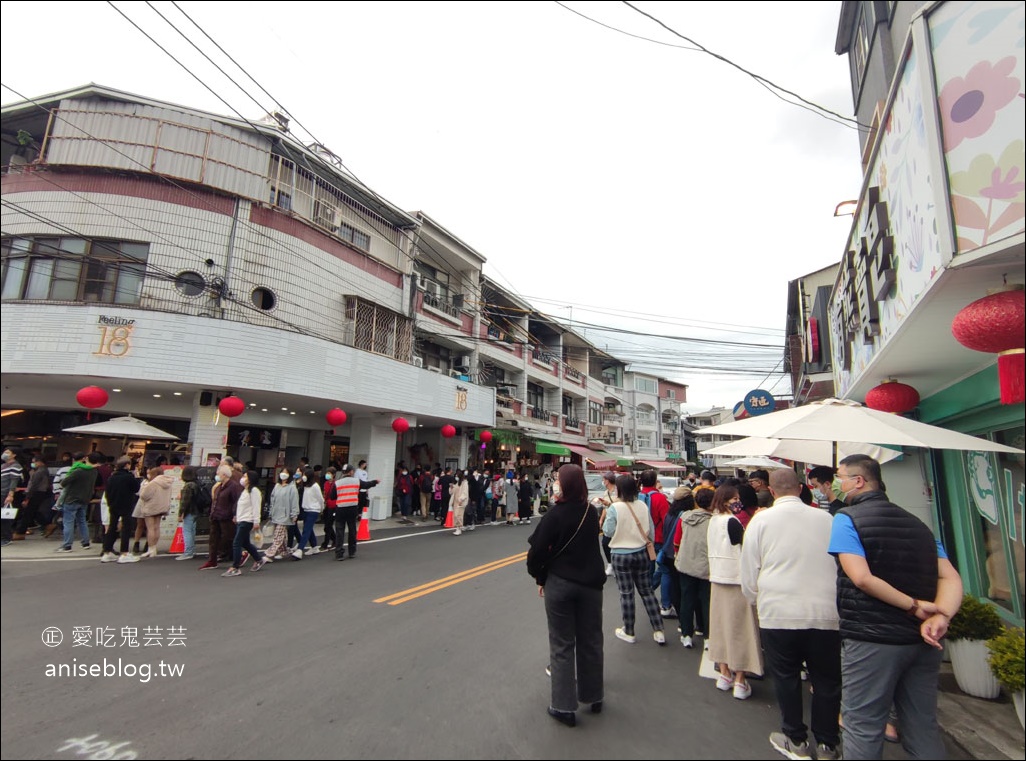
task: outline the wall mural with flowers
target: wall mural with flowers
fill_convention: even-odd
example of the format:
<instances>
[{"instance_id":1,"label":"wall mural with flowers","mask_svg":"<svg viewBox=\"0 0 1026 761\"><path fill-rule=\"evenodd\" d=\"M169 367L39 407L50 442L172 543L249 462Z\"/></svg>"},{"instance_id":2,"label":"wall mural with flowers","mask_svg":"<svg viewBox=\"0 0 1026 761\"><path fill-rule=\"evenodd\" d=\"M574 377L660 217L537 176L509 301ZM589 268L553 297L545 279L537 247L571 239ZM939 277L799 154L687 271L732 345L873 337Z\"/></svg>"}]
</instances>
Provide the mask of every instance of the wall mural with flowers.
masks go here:
<instances>
[{"instance_id":1,"label":"wall mural with flowers","mask_svg":"<svg viewBox=\"0 0 1026 761\"><path fill-rule=\"evenodd\" d=\"M951 204L955 220L957 253L965 253L1023 231L1026 208L1026 155L1024 107L1024 27L1026 23L1026 5L1019 0L1007 2L944 3L929 17L929 24L945 158L951 194Z\"/></svg>"}]
</instances>

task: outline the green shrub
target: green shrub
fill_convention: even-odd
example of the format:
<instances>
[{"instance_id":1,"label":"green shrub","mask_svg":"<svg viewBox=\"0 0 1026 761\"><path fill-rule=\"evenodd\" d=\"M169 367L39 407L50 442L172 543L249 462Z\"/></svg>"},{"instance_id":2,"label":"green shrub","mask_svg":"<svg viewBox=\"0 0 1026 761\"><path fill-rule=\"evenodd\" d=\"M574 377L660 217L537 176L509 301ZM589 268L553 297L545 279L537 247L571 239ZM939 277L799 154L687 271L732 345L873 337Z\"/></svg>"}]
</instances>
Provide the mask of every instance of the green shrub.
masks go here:
<instances>
[{"instance_id":1,"label":"green shrub","mask_svg":"<svg viewBox=\"0 0 1026 761\"><path fill-rule=\"evenodd\" d=\"M988 640L1001 634L1003 627L1003 622L996 610L993 606L970 595L965 595L959 612L951 619L947 634L948 638L952 640Z\"/></svg>"},{"instance_id":2,"label":"green shrub","mask_svg":"<svg viewBox=\"0 0 1026 761\"><path fill-rule=\"evenodd\" d=\"M1011 693L1023 691L1026 686L1026 639L1023 629L1013 628L1006 628L1002 634L987 640L987 647L990 653L988 659L992 673L1002 685Z\"/></svg>"}]
</instances>

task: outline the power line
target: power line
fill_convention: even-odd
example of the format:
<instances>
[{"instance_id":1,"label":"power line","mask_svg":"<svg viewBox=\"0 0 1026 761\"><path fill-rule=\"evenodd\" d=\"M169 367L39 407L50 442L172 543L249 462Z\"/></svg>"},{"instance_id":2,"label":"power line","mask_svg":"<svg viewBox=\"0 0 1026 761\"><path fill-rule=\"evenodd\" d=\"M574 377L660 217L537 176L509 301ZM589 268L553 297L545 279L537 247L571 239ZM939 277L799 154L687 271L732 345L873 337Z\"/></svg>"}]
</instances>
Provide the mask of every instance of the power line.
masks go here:
<instances>
[{"instance_id":1,"label":"power line","mask_svg":"<svg viewBox=\"0 0 1026 761\"><path fill-rule=\"evenodd\" d=\"M805 108L804 104L815 109L814 113L835 122L839 119L845 126L869 132L872 128L868 125L864 125L856 119L842 115L808 100L794 92L776 84L756 73L751 71L722 55L714 52L703 46L691 38L675 30L662 21L651 14L640 9L627 0L620 1L638 13L650 19L674 35L696 46L697 49L726 64L737 69L769 89L776 90L796 98L800 103L790 103ZM830 119L831 115L837 119Z\"/></svg>"}]
</instances>

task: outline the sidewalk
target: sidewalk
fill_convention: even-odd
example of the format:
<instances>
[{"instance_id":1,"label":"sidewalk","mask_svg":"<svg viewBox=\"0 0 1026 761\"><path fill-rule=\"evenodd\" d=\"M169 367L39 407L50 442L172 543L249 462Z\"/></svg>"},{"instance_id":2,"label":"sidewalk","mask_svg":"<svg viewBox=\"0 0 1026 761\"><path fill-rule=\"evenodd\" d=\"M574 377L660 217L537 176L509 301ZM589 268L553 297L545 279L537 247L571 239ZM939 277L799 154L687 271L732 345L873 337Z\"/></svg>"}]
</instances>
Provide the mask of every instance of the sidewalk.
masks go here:
<instances>
[{"instance_id":1,"label":"sidewalk","mask_svg":"<svg viewBox=\"0 0 1026 761\"><path fill-rule=\"evenodd\" d=\"M955 682L950 663L944 662L941 667L938 706L938 719L942 730L973 759L1026 759L1026 744L1023 731L1010 698L1003 693L997 700L982 700L963 694ZM38 562L51 561L55 563L98 562L101 552L101 545L95 541L87 551L77 542L72 553L60 554L54 552L61 542L55 533L49 540L34 535L0 549L0 562ZM393 518L370 522L372 540L408 533L418 533L425 530L439 530L440 524L434 520L422 521L416 518L413 524L400 524ZM205 553L207 536L199 536L197 540L198 550ZM478 530L513 531L501 524L495 527L481 526ZM532 527L523 527L524 535L525 539Z\"/></svg>"}]
</instances>

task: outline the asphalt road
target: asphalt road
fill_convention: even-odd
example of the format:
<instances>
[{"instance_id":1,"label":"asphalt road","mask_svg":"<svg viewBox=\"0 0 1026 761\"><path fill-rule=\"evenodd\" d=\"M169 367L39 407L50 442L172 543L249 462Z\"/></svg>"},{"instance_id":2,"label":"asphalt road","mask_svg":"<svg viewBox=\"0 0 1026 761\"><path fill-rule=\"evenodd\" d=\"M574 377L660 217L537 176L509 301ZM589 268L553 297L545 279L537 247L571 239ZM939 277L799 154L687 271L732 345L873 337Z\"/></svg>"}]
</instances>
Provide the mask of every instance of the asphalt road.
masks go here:
<instances>
[{"instance_id":1,"label":"asphalt road","mask_svg":"<svg viewBox=\"0 0 1026 761\"><path fill-rule=\"evenodd\" d=\"M606 708L600 716L581 711L576 729L565 728L548 717L547 634L542 603L522 561L531 527L486 526L458 538L440 530L377 531L373 542L360 546L358 559L338 563L328 555L277 563L239 578L222 578L218 571L197 572L199 564L162 557L126 566L65 558L0 564L2 758L340 758L627 758L740 759L779 758L766 739L779 724L770 682L755 682L752 699L738 702L698 674L701 651L680 648L672 620L666 626L670 644L660 648L651 639L642 614L635 646L616 640L612 630L621 623L616 586L611 578L604 593ZM105 666L112 675L61 676L57 669ZM60 628L63 644L50 648L42 641L47 627ZM132 627L138 629L138 648L124 642ZM128 664L144 670L128 676Z\"/></svg>"}]
</instances>

